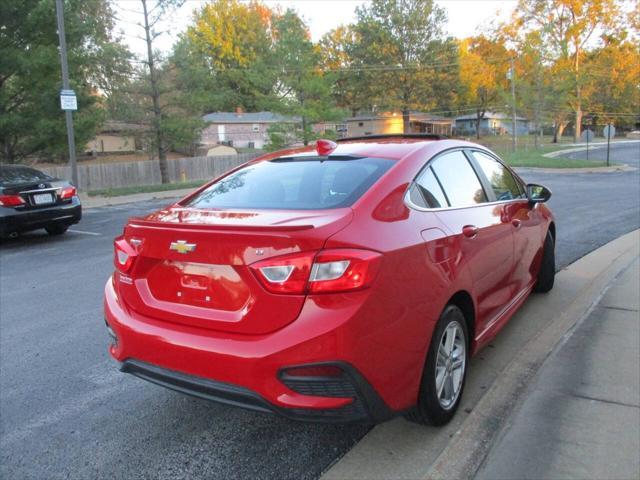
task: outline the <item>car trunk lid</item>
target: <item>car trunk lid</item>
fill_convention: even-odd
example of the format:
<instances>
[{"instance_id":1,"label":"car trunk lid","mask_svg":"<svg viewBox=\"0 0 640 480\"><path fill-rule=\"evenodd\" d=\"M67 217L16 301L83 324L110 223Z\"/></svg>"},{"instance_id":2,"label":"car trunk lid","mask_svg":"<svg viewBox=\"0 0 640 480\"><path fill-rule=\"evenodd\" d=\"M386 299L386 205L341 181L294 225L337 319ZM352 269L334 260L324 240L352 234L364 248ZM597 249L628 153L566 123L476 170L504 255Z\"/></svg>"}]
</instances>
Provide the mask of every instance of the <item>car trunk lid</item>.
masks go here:
<instances>
[{"instance_id":1,"label":"car trunk lid","mask_svg":"<svg viewBox=\"0 0 640 480\"><path fill-rule=\"evenodd\" d=\"M124 302L134 311L156 319L214 330L247 334L263 334L281 328L297 318L304 301L304 295L282 295L266 292L249 268L249 264L271 257L295 252L320 250L327 238L346 226L351 220L352 212L350 208L319 211L283 211L267 210L246 212L182 208L176 206L159 211L144 218L131 219L125 230L125 238L138 252L132 270L125 275L119 274L119 288Z\"/></svg>"}]
</instances>

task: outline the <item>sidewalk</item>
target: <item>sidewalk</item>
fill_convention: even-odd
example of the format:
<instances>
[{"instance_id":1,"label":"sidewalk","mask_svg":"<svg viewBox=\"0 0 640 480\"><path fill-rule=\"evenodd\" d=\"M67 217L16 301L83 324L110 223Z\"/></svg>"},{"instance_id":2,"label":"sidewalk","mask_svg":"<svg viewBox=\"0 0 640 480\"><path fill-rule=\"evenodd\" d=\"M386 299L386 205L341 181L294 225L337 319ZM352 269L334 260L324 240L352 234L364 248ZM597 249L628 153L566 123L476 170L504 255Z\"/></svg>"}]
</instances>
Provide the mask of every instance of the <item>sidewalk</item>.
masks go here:
<instances>
[{"instance_id":1,"label":"sidewalk","mask_svg":"<svg viewBox=\"0 0 640 480\"><path fill-rule=\"evenodd\" d=\"M438 428L416 425L399 418L376 426L340 460L328 468L320 480L363 479L467 479L475 476L510 419L515 417L529 387L535 383L540 369L559 345L591 311L609 285L632 265L637 271L640 252L640 230L635 230L595 250L557 273L554 289L547 294L531 296L495 339L469 362L469 376L460 408L450 424ZM614 288L609 292L607 306L618 306L625 295L632 299L638 299L637 285L629 287L631 293ZM634 339L637 365L637 331L622 332L628 343L619 343L626 349ZM504 470L505 478L520 478L512 471ZM536 468L531 475L542 479L541 469ZM601 345L590 338L588 344ZM576 369L586 359L575 362ZM598 385L601 379L597 378L591 383ZM554 404L550 411L559 410ZM626 422L633 421L632 415ZM526 450L520 454L526 456Z\"/></svg>"},{"instance_id":2,"label":"sidewalk","mask_svg":"<svg viewBox=\"0 0 640 480\"><path fill-rule=\"evenodd\" d=\"M640 318L638 293L640 289L640 263L637 257L627 270L620 274L588 317L576 326L545 362L536 379L525 394L523 402L509 421L475 477L480 480L551 478L596 479L640 479Z\"/></svg>"}]
</instances>

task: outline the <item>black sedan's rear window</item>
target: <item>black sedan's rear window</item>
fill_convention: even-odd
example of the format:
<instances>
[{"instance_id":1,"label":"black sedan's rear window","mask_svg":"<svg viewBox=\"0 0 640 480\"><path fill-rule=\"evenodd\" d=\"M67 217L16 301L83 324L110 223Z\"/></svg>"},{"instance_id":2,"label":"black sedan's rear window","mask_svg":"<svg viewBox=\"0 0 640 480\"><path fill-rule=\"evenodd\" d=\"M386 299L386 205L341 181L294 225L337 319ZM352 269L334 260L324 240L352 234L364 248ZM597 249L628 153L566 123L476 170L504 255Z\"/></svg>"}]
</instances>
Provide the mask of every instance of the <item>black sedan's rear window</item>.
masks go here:
<instances>
[{"instance_id":1,"label":"black sedan's rear window","mask_svg":"<svg viewBox=\"0 0 640 480\"><path fill-rule=\"evenodd\" d=\"M52 177L35 169L24 166L2 165L0 167L0 185L4 186L8 185L52 180Z\"/></svg>"},{"instance_id":2,"label":"black sedan's rear window","mask_svg":"<svg viewBox=\"0 0 640 480\"><path fill-rule=\"evenodd\" d=\"M393 164L392 160L376 158L359 158L343 157L338 159L310 157L294 157L261 162L247 166L221 179L185 203L184 206L207 209L229 208L238 209L330 209L350 206L380 178Z\"/></svg>"}]
</instances>

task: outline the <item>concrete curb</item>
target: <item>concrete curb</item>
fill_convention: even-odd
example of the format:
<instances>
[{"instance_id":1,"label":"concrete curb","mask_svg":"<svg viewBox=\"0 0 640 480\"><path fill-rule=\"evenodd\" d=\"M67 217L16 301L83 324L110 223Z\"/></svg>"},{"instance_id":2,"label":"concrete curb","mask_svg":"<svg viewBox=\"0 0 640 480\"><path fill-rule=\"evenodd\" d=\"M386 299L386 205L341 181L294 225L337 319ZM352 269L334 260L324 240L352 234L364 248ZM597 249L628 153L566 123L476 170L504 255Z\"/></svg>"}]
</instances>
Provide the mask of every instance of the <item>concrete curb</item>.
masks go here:
<instances>
[{"instance_id":1,"label":"concrete curb","mask_svg":"<svg viewBox=\"0 0 640 480\"><path fill-rule=\"evenodd\" d=\"M502 426L511 413L521 395L548 355L562 341L575 325L588 315L599 300L609 284L640 254L638 250L638 237L640 231L636 230L613 241L577 261L568 268L581 275L588 275L595 265L609 265L590 281L564 312L525 347L521 353L505 370L500 381L495 383L469 416L462 428L458 430L448 447L442 452L427 474L427 479L472 478L482 463Z\"/></svg>"},{"instance_id":2,"label":"concrete curb","mask_svg":"<svg viewBox=\"0 0 640 480\"><path fill-rule=\"evenodd\" d=\"M94 197L80 192L80 196L83 208L92 208L125 204L130 203L146 201L157 199L168 199L181 198L194 191L196 187L193 188L155 192L141 193L137 194L109 197L96 196Z\"/></svg>"},{"instance_id":3,"label":"concrete curb","mask_svg":"<svg viewBox=\"0 0 640 480\"><path fill-rule=\"evenodd\" d=\"M636 230L613 241L580 259L557 274L556 287L550 294L532 296L495 340L496 348L487 348L470 362L470 374L460 410L452 422L443 428L421 427L399 419L376 426L349 452L325 472L322 479L409 478L448 479L473 477L521 396L547 356L580 319L584 318L613 279L639 255L640 230Z\"/></svg>"}]
</instances>

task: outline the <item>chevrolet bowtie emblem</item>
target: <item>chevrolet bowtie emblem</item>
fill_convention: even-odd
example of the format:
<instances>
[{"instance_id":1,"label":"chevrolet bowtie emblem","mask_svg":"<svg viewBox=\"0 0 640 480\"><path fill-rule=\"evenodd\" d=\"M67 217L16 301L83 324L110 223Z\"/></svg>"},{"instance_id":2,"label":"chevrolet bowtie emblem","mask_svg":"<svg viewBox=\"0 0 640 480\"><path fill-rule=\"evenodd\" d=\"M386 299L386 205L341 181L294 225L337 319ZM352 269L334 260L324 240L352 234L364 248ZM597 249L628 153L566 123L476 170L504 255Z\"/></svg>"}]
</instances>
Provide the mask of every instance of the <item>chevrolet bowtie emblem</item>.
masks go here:
<instances>
[{"instance_id":1,"label":"chevrolet bowtie emblem","mask_svg":"<svg viewBox=\"0 0 640 480\"><path fill-rule=\"evenodd\" d=\"M196 247L196 243L188 243L183 240L179 240L175 242L171 242L170 246L170 250L173 250L179 253L184 254L194 251Z\"/></svg>"}]
</instances>

